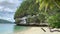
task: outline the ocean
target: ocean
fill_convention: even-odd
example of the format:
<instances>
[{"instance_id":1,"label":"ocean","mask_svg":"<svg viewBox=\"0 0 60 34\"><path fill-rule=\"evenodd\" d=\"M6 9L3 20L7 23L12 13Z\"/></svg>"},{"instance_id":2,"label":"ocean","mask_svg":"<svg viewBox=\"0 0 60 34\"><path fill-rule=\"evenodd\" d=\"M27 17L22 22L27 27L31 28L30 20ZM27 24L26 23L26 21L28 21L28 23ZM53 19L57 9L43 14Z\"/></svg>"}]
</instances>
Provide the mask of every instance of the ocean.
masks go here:
<instances>
[{"instance_id":1,"label":"ocean","mask_svg":"<svg viewBox=\"0 0 60 34\"><path fill-rule=\"evenodd\" d=\"M29 27L23 26L18 26L14 24L0 24L0 34L15 34L13 33L24 31L29 29Z\"/></svg>"}]
</instances>

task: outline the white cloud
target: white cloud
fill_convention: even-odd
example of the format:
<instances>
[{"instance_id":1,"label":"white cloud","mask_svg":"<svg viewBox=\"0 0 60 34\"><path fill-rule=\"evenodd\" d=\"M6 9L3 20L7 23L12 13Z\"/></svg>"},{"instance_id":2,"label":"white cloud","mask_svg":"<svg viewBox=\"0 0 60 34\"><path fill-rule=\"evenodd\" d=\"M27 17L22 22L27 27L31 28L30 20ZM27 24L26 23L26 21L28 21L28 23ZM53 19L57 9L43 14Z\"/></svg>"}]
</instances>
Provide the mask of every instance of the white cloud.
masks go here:
<instances>
[{"instance_id":1,"label":"white cloud","mask_svg":"<svg viewBox=\"0 0 60 34\"><path fill-rule=\"evenodd\" d=\"M0 6L0 11L2 11L4 7L2 6Z\"/></svg>"},{"instance_id":2,"label":"white cloud","mask_svg":"<svg viewBox=\"0 0 60 34\"><path fill-rule=\"evenodd\" d=\"M0 0L0 12L1 10L10 11L14 11L14 13L17 7L18 6L19 6L22 1L20 0L21 1L15 0Z\"/></svg>"},{"instance_id":3,"label":"white cloud","mask_svg":"<svg viewBox=\"0 0 60 34\"><path fill-rule=\"evenodd\" d=\"M0 2L6 1L12 3L18 3L23 1L21 0L0 0Z\"/></svg>"},{"instance_id":4,"label":"white cloud","mask_svg":"<svg viewBox=\"0 0 60 34\"><path fill-rule=\"evenodd\" d=\"M3 7L0 6L0 10L2 10Z\"/></svg>"},{"instance_id":5,"label":"white cloud","mask_svg":"<svg viewBox=\"0 0 60 34\"><path fill-rule=\"evenodd\" d=\"M22 1L22 0L17 1L19 0L0 0L0 11L12 12L15 12L17 7L19 6ZM3 17L1 17L2 15L0 17L0 19L6 19L4 20L14 21L13 16L15 14L10 15L12 14L7 14L5 17L3 13L0 13L3 14Z\"/></svg>"},{"instance_id":6,"label":"white cloud","mask_svg":"<svg viewBox=\"0 0 60 34\"><path fill-rule=\"evenodd\" d=\"M7 2L14 3L21 3L17 0L6 0Z\"/></svg>"},{"instance_id":7,"label":"white cloud","mask_svg":"<svg viewBox=\"0 0 60 34\"><path fill-rule=\"evenodd\" d=\"M1 9L4 7L0 6L0 10Z\"/></svg>"},{"instance_id":8,"label":"white cloud","mask_svg":"<svg viewBox=\"0 0 60 34\"><path fill-rule=\"evenodd\" d=\"M17 5L13 3L11 3L4 1L5 2L1 2L0 5L0 6L4 6L6 8L7 7L12 9L13 7L13 9L17 7Z\"/></svg>"},{"instance_id":9,"label":"white cloud","mask_svg":"<svg viewBox=\"0 0 60 34\"><path fill-rule=\"evenodd\" d=\"M2 19L14 22L14 19L5 17L4 19L4 17L0 17L0 19Z\"/></svg>"},{"instance_id":10,"label":"white cloud","mask_svg":"<svg viewBox=\"0 0 60 34\"><path fill-rule=\"evenodd\" d=\"M6 1L4 0L0 0L0 2Z\"/></svg>"},{"instance_id":11,"label":"white cloud","mask_svg":"<svg viewBox=\"0 0 60 34\"><path fill-rule=\"evenodd\" d=\"M0 6L0 11L6 11L11 12L15 12L16 9L5 8L2 6Z\"/></svg>"},{"instance_id":12,"label":"white cloud","mask_svg":"<svg viewBox=\"0 0 60 34\"><path fill-rule=\"evenodd\" d=\"M0 0L0 4L1 2L5 3L4 2L15 4L17 5L22 2L22 0L18 1L20 0Z\"/></svg>"},{"instance_id":13,"label":"white cloud","mask_svg":"<svg viewBox=\"0 0 60 34\"><path fill-rule=\"evenodd\" d=\"M7 8L5 8L4 11L13 12L13 9Z\"/></svg>"}]
</instances>

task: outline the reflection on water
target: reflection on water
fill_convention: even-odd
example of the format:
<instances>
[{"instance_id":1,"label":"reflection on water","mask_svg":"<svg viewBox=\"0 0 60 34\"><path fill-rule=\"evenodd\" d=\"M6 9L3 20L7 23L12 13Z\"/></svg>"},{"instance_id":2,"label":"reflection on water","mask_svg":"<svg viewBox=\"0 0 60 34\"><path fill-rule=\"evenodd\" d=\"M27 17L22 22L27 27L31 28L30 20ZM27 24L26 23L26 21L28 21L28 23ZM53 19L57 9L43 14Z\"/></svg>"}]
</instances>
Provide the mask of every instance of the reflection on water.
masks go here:
<instances>
[{"instance_id":1,"label":"reflection on water","mask_svg":"<svg viewBox=\"0 0 60 34\"><path fill-rule=\"evenodd\" d=\"M14 24L0 24L0 34L12 34L17 31L21 31L29 29L27 28L29 27L21 26L17 26Z\"/></svg>"}]
</instances>

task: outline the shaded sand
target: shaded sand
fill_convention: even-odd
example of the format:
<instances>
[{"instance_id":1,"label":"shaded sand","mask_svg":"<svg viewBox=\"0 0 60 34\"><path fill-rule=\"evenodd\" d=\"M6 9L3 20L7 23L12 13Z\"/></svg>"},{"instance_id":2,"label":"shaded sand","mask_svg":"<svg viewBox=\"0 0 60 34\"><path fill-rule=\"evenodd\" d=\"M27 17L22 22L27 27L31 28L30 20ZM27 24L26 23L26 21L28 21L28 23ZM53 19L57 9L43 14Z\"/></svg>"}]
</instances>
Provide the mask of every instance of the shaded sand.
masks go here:
<instances>
[{"instance_id":1,"label":"shaded sand","mask_svg":"<svg viewBox=\"0 0 60 34\"><path fill-rule=\"evenodd\" d=\"M13 33L16 34L60 34L60 32L50 32L49 28L47 27L31 27L30 29L23 31ZM43 29L47 31L45 32L40 28L44 28Z\"/></svg>"}]
</instances>

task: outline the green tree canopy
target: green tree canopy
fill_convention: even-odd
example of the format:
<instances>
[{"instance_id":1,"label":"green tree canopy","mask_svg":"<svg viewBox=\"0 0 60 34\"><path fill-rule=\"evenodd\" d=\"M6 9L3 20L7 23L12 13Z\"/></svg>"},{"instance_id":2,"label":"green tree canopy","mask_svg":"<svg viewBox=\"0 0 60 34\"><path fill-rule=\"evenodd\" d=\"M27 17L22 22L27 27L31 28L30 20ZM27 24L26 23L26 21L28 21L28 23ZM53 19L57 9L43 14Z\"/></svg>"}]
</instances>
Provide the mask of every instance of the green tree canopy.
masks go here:
<instances>
[{"instance_id":1,"label":"green tree canopy","mask_svg":"<svg viewBox=\"0 0 60 34\"><path fill-rule=\"evenodd\" d=\"M45 20L49 19L50 16L54 16L55 17L54 15L60 13L60 0L26 0L21 3L21 5L19 7L16 12L14 16L14 18L22 18L22 17L30 15L32 17L34 15L36 16L36 19L35 19L35 17L34 18L31 18L31 19L30 18L26 20L29 20L28 22L35 22L37 19L39 22L42 21L42 22L49 22ZM54 19L56 19L54 18ZM29 19L30 19L30 20ZM58 19L57 19L58 20ZM39 21L40 20L40 21Z\"/></svg>"},{"instance_id":2,"label":"green tree canopy","mask_svg":"<svg viewBox=\"0 0 60 34\"><path fill-rule=\"evenodd\" d=\"M26 0L24 1L23 1L21 5L20 5L15 14L14 18L16 18L21 17L19 18L29 15L36 15L37 14L39 10L38 11L39 6L37 2L36 4L36 0L28 0L30 1Z\"/></svg>"},{"instance_id":3,"label":"green tree canopy","mask_svg":"<svg viewBox=\"0 0 60 34\"><path fill-rule=\"evenodd\" d=\"M58 0L26 0L22 2L22 3L17 10L15 14L15 17L13 18L22 17L28 15L35 15L40 13L45 14L46 14L50 13L48 14L58 11L58 8L60 11L60 1Z\"/></svg>"}]
</instances>

